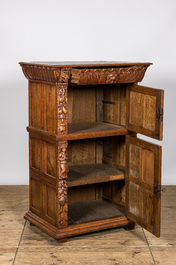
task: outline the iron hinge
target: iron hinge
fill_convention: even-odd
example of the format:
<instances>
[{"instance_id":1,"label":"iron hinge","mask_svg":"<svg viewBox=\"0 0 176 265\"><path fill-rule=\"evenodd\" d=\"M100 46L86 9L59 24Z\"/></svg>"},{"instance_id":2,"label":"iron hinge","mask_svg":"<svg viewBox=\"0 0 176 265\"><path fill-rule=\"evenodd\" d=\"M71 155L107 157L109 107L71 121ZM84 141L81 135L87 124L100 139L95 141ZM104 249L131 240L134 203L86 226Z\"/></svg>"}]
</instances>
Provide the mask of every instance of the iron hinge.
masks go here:
<instances>
[{"instance_id":1,"label":"iron hinge","mask_svg":"<svg viewBox=\"0 0 176 265\"><path fill-rule=\"evenodd\" d=\"M165 192L167 190L165 188L161 189L161 185L155 185L154 190L155 195L157 198L161 198L161 192Z\"/></svg>"},{"instance_id":2,"label":"iron hinge","mask_svg":"<svg viewBox=\"0 0 176 265\"><path fill-rule=\"evenodd\" d=\"M162 122L163 120L163 109L161 108L157 108L156 111L156 120Z\"/></svg>"}]
</instances>

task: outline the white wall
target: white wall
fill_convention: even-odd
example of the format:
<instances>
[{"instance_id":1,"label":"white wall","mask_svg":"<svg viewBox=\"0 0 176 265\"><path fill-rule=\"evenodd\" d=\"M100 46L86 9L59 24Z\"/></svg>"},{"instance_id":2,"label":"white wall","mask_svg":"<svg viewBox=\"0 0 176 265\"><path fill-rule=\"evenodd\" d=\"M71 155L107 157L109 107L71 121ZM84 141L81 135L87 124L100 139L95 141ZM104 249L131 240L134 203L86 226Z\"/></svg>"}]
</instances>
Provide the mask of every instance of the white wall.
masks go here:
<instances>
[{"instance_id":1,"label":"white wall","mask_svg":"<svg viewBox=\"0 0 176 265\"><path fill-rule=\"evenodd\" d=\"M56 61L69 60L101 60L151 62L155 64L149 68L142 84L153 87L165 89L164 142L154 141L163 146L163 184L176 184L176 144L175 135L176 127L175 123L176 87L176 14L176 0L149 0L145 1L137 0L52 0L0 0L0 184L28 184L28 136L26 130L28 119L27 80L24 76L18 63L20 61L52 60Z\"/></svg>"}]
</instances>

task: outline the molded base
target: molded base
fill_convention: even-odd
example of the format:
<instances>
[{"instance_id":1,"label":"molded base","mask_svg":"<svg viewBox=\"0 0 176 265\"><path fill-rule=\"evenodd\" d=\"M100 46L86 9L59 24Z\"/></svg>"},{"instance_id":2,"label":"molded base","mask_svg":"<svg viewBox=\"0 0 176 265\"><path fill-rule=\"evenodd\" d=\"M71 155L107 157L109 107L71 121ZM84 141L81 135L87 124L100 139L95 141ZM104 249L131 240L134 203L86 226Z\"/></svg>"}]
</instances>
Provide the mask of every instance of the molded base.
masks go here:
<instances>
[{"instance_id":1,"label":"molded base","mask_svg":"<svg viewBox=\"0 0 176 265\"><path fill-rule=\"evenodd\" d=\"M134 225L135 225L131 220L124 216L114 217L112 218L88 222L79 224L71 225L65 228L59 229L49 223L36 215L30 211L29 211L25 214L24 218L28 220L29 222L38 227L53 237L59 242L57 243L62 243L67 241L67 237L75 236L77 235L103 230L110 228L114 228L120 226L124 226L125 224L126 229L129 230L134 229Z\"/></svg>"}]
</instances>

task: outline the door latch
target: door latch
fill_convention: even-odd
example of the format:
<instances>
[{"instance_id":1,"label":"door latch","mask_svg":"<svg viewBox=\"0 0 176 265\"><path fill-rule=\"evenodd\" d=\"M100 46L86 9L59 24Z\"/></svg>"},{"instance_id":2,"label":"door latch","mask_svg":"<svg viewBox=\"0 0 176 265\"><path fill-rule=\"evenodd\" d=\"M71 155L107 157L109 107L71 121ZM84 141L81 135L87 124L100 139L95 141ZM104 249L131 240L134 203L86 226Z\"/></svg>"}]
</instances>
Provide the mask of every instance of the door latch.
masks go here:
<instances>
[{"instance_id":1,"label":"door latch","mask_svg":"<svg viewBox=\"0 0 176 265\"><path fill-rule=\"evenodd\" d=\"M157 108L156 111L156 120L162 122L163 120L163 109L161 108Z\"/></svg>"},{"instance_id":2,"label":"door latch","mask_svg":"<svg viewBox=\"0 0 176 265\"><path fill-rule=\"evenodd\" d=\"M161 189L161 185L155 185L154 189L154 193L157 198L161 198L161 192L163 192L163 193L167 190L165 188Z\"/></svg>"}]
</instances>

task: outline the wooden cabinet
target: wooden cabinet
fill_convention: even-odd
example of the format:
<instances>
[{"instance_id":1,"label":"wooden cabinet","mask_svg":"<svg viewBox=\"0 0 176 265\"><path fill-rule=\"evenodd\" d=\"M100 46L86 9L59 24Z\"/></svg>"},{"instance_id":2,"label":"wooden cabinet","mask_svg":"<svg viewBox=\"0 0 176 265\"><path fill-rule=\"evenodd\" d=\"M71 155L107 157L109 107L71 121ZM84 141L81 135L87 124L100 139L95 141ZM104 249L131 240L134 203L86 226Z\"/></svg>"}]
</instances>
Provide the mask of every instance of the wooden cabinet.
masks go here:
<instances>
[{"instance_id":1,"label":"wooden cabinet","mask_svg":"<svg viewBox=\"0 0 176 265\"><path fill-rule=\"evenodd\" d=\"M134 228L134 224L137 223L148 230L156 236L160 236L160 200L161 178L161 147L144 141L137 138L137 132L162 141L163 107L163 90L159 90L141 86L137 84L143 79L146 70L151 63L90 62L35 62L33 63L20 63L24 74L29 81L29 125L26 129L29 133L30 173L30 208L24 217L29 221L54 237L60 242L66 241L67 237L119 226L124 226L129 230Z\"/></svg>"}]
</instances>

